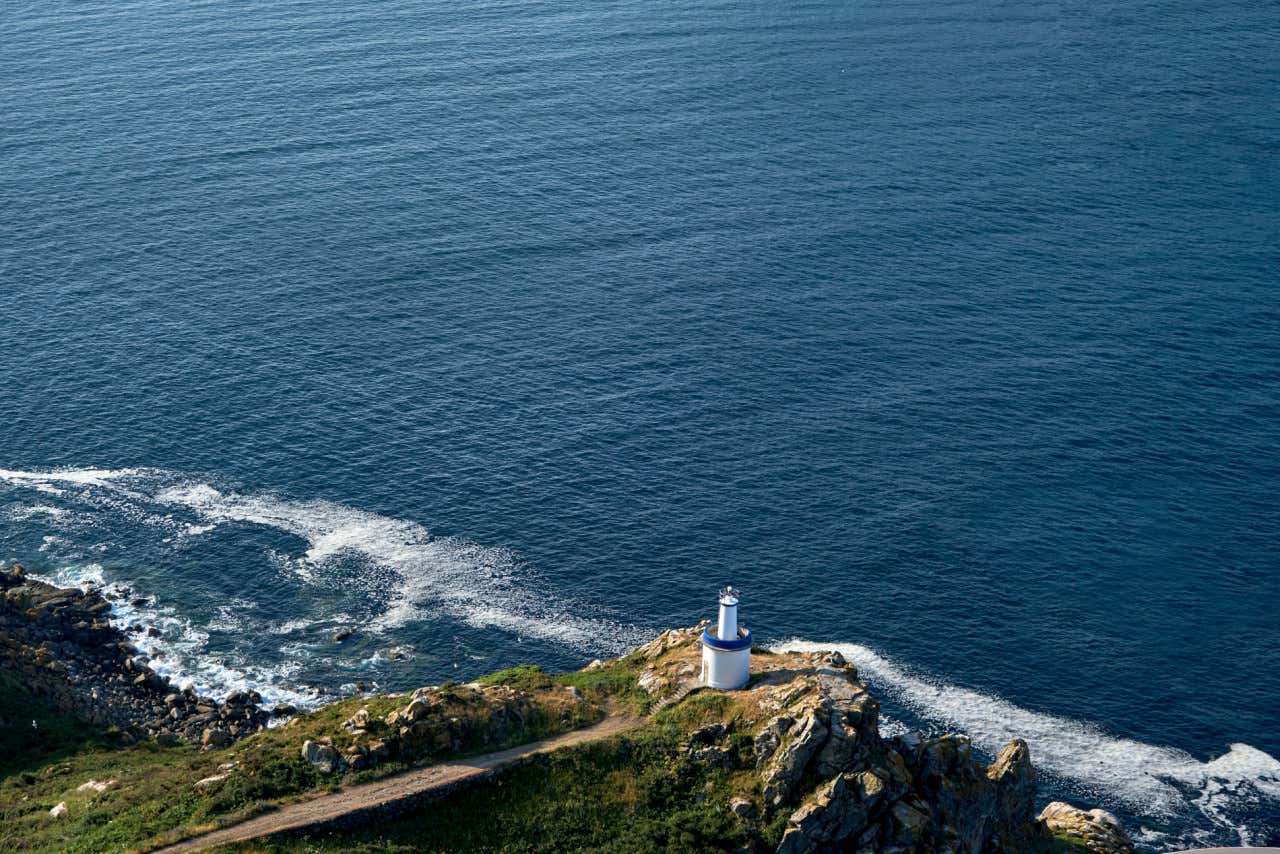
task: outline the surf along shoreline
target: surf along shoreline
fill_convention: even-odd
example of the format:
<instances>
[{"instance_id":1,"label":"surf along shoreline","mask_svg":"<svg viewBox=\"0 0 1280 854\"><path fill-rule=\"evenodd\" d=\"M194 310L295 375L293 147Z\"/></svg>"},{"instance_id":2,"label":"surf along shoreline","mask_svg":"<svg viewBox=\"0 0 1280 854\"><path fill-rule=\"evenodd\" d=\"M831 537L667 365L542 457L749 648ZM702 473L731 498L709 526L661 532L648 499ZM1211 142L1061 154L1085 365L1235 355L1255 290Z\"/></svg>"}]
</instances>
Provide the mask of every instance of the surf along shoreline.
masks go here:
<instances>
[{"instance_id":1,"label":"surf along shoreline","mask_svg":"<svg viewBox=\"0 0 1280 854\"><path fill-rule=\"evenodd\" d=\"M266 728L272 716L292 714L297 708L285 703L267 711L257 691L232 691L221 700L197 693L193 686L178 687L148 665L148 657L139 651L125 632L111 622L112 600L128 594L90 589L60 588L28 575L21 565L0 570L0 665L20 676L31 691L49 699L55 706L88 722L108 727L114 738L124 744L151 738L164 745L182 740L203 746L226 747L242 737Z\"/></svg>"},{"instance_id":2,"label":"surf along shoreline","mask_svg":"<svg viewBox=\"0 0 1280 854\"><path fill-rule=\"evenodd\" d=\"M104 821L124 848L164 846L218 827L236 827L261 812L319 798L329 806L306 810L358 833L362 815L378 804L376 780L405 780L386 787L389 801L435 791L435 776L422 770L473 756L470 765L492 769L455 793L451 785L437 795L457 799L463 812L485 798L487 780L556 773L557 762L575 762L573 785L600 786L616 771L657 787L645 797L654 834L695 819L705 840L734 839L748 850L808 851L835 844L923 852L944 844L959 850L1132 851L1132 844L1113 815L1057 803L1035 814L1035 777L1026 743L1014 738L987 767L976 761L967 735L880 734L879 703L839 652L758 650L748 688L733 693L697 689L700 627L671 631L617 659L598 661L581 671L553 676L529 664L460 685L427 686L409 694L366 695L339 700L305 713L286 705L266 709L255 691L234 692L220 701L174 685L151 669L124 632L108 620L114 593L58 588L14 566L0 571L0 675L70 716L93 725L47 755L28 755L0 790L0 808L13 840L36 850L86 836L111 851L98 833ZM609 744L573 758L529 766L516 746L540 742L579 752L600 739ZM542 783L524 795L538 833L542 799L556 796ZM305 834L314 822L279 821L245 825L292 832ZM634 721L625 727L593 727L601 736L560 737L608 719ZM397 831L412 836L424 827L408 806ZM606 806L615 793L593 789L586 797ZM26 793L17 800L3 797L5 787ZM603 764L584 781L582 767ZM555 828L556 834L591 831Z\"/></svg>"}]
</instances>

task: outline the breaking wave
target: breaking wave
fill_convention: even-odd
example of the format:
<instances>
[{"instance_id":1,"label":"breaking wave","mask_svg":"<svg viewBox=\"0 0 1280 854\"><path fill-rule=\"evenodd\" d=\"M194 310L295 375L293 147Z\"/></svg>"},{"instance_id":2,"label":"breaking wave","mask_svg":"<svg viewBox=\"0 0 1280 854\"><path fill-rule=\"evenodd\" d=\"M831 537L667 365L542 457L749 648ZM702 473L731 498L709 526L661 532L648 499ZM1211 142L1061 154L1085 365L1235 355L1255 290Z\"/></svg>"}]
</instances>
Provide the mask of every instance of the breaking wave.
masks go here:
<instances>
[{"instance_id":1,"label":"breaking wave","mask_svg":"<svg viewBox=\"0 0 1280 854\"><path fill-rule=\"evenodd\" d=\"M376 599L376 611L363 629L376 634L426 618L448 618L471 626L538 638L594 655L623 652L650 638L648 629L615 621L577 616L590 608L540 589L536 579L511 551L433 535L421 524L323 500L297 500L221 487L165 470L129 468L35 472L0 470L0 483L38 493L38 500L15 505L8 518L38 522L52 530L41 549L67 557L67 550L49 545L77 540L76 525L116 524L117 514L169 548L198 548L201 538L227 525L248 525L298 538L295 546L269 549L266 563L305 588ZM1280 804L1280 761L1248 744L1232 744L1222 756L1204 762L1181 750L1113 737L1092 723L1027 710L998 697L923 677L861 645L794 640L776 646L783 651L839 650L885 695L919 718L967 733L979 747L993 754L1015 737L1029 741L1037 767L1052 780L1096 794L1143 823L1134 834L1152 849L1220 844L1227 838L1245 845L1265 840L1265 833L1250 816L1262 805L1273 813ZM128 595L116 600L113 618L121 627L138 622L161 629L161 637L137 640L158 671L214 694L255 686L270 700L310 705L322 699L322 692L296 688L300 668L314 649L304 640L315 619L258 620L250 599L228 600L200 625L162 604L137 605ZM257 666L220 660L205 653L210 631L243 631L247 624L261 635L281 638L283 661ZM69 561L49 579L57 583L112 587L93 557L104 546L77 543L91 555ZM359 663L381 662L382 652L363 650ZM889 728L906 729L902 721L885 722Z\"/></svg>"},{"instance_id":2,"label":"breaking wave","mask_svg":"<svg viewBox=\"0 0 1280 854\"><path fill-rule=\"evenodd\" d=\"M1187 844L1210 844L1224 832L1234 835L1243 846L1258 842L1259 831L1234 815L1267 800L1280 802L1280 760L1245 743L1232 744L1224 755L1204 763L1184 751L1111 736L1092 723L1027 710L1001 698L916 676L867 647L849 643L820 643L795 639L774 646L778 651L838 651L857 667L865 679L919 716L966 733L975 744L993 755L1015 738L1024 738L1031 746L1035 766L1055 777L1114 798L1132 814L1161 823L1197 810L1209 824L1199 837L1193 830Z\"/></svg>"},{"instance_id":3,"label":"breaking wave","mask_svg":"<svg viewBox=\"0 0 1280 854\"><path fill-rule=\"evenodd\" d=\"M617 621L584 618L577 614L597 610L541 589L532 573L511 551L433 535L416 521L389 517L329 501L292 499L228 489L161 469L128 468L51 471L0 470L0 483L39 493L39 501L21 502L7 514L12 520L42 522L50 531L40 549L63 568L54 574L58 583L104 583L98 561L105 544L85 542L85 528L98 529L95 537L120 535L112 526L128 526L127 540L141 534L149 547L173 551L200 548L201 539L222 526L247 525L297 538L298 544L264 549L263 564L327 602L321 611L293 615L310 618L263 624L250 597L224 600L212 617L196 625L166 607L136 608L119 599L115 616L122 625L138 622L161 629L162 639L143 638L138 645L163 654L153 665L159 672L190 679L203 689L222 694L265 674L277 685L297 683L291 678L301 660L317 660L305 642L279 650L290 659L268 674L257 672L245 675L200 652L212 631L286 635L311 626L358 618L363 633L375 636L423 618L453 620L479 629L496 629L565 646L591 655L622 652L647 639L646 631ZM150 597L163 591L139 590Z\"/></svg>"},{"instance_id":4,"label":"breaking wave","mask_svg":"<svg viewBox=\"0 0 1280 854\"><path fill-rule=\"evenodd\" d=\"M201 694L221 698L236 690L257 690L268 704L285 702L305 708L319 704L325 696L319 691L287 688L298 668L297 664L284 663L273 666L233 666L218 658L204 654L209 634L170 607L153 604L153 600L146 600L147 604L135 604L127 587L107 580L101 565L91 563L66 566L47 574L34 574L36 578L61 587L93 587L112 595L111 623L122 630L136 624L160 630L159 636L141 635L131 637L131 641L146 658L151 669L178 685L190 685Z\"/></svg>"},{"instance_id":5,"label":"breaking wave","mask_svg":"<svg viewBox=\"0 0 1280 854\"><path fill-rule=\"evenodd\" d=\"M510 551L432 535L417 522L383 516L327 501L290 501L268 496L221 492L205 483L167 487L154 496L157 503L187 507L207 522L197 530L229 522L241 522L273 528L297 536L308 544L305 552L288 563L293 572L304 581L317 581L343 557L358 556L369 567L393 573L398 582L393 595L373 625L379 629L401 626L427 613L444 613L479 628L492 627L517 632L591 652L603 649L621 652L640 640L634 628L616 622L582 619L550 597L528 588L529 580Z\"/></svg>"},{"instance_id":6,"label":"breaking wave","mask_svg":"<svg viewBox=\"0 0 1280 854\"><path fill-rule=\"evenodd\" d=\"M268 495L227 491L162 470L129 468L116 470L92 469L40 472L0 470L0 479L44 491L66 487L93 488L136 503L134 515L183 537L195 537L231 521L275 529L298 537L308 545L304 552L286 560L287 567L303 582L333 584L344 572L342 560L355 557L365 565L361 581L384 579L391 591L383 611L373 621L374 630L402 626L425 613L444 614L480 628L492 627L517 632L594 653L623 651L644 639L644 632L615 621L586 619L576 615L572 606L530 586L528 574L509 550L483 546L452 537L435 537L417 522L384 516L328 501L295 501ZM162 513L175 507L191 511L198 517L196 522L182 522Z\"/></svg>"}]
</instances>

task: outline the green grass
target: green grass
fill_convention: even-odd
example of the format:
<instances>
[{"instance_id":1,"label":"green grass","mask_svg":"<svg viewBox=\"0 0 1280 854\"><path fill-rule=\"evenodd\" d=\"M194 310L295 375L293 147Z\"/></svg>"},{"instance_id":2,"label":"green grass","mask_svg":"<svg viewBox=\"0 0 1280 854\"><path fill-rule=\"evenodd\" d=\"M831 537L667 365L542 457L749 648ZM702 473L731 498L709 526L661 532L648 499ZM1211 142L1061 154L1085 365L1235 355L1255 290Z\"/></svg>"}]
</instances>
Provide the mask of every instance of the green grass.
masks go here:
<instances>
[{"instance_id":1,"label":"green grass","mask_svg":"<svg viewBox=\"0 0 1280 854\"><path fill-rule=\"evenodd\" d=\"M589 700L600 703L610 701L632 714L641 715L648 710L651 698L635 683L639 668L625 660L609 661L596 669L548 675L539 665L522 665L495 672L474 681L482 685L504 685L517 689L531 692L549 689L556 686L577 688Z\"/></svg>"},{"instance_id":2,"label":"green grass","mask_svg":"<svg viewBox=\"0 0 1280 854\"><path fill-rule=\"evenodd\" d=\"M402 818L361 831L243 844L227 851L296 854L303 852L549 852L572 851L648 852L731 851L747 844L749 829L727 811L728 800L736 793L752 790L754 775L747 771L707 770L682 755L680 728L670 721L654 724L632 734L561 750L505 771L495 779L464 787Z\"/></svg>"},{"instance_id":3,"label":"green grass","mask_svg":"<svg viewBox=\"0 0 1280 854\"><path fill-rule=\"evenodd\" d=\"M113 746L107 736L68 718L48 727L59 736L27 750L24 769L6 773L0 783L0 850L100 852L123 850L181 827L209 826L221 819L258 813L272 801L319 788L332 788L345 781L342 774L320 774L299 759L299 745L307 738L333 733L356 709L367 705L373 713L384 714L405 701L372 698L341 701L312 715L300 716L296 724L256 734L226 751L202 751L186 746L163 748L149 742L126 748ZM237 761L238 766L226 780L198 791L193 783L219 773L220 764ZM116 779L119 785L103 793L77 791L78 786L90 780ZM5 702L31 696L12 679L5 686ZM370 772L346 776L346 782L403 768L392 763ZM68 814L55 820L47 812L60 801L68 805Z\"/></svg>"},{"instance_id":4,"label":"green grass","mask_svg":"<svg viewBox=\"0 0 1280 854\"><path fill-rule=\"evenodd\" d=\"M638 685L636 680L638 671L620 662L611 662L605 666L589 671L579 671L560 674L555 677L558 684L577 688L589 700L600 702L609 701L632 715L644 715L649 709L652 699Z\"/></svg>"},{"instance_id":5,"label":"green grass","mask_svg":"<svg viewBox=\"0 0 1280 854\"><path fill-rule=\"evenodd\" d=\"M556 684L552 676L546 673L543 668L537 665L528 664L502 670L480 677L474 681L481 685L504 685L519 690L533 691L549 689Z\"/></svg>"},{"instance_id":6,"label":"green grass","mask_svg":"<svg viewBox=\"0 0 1280 854\"><path fill-rule=\"evenodd\" d=\"M322 774L301 760L299 749L304 740L331 736L339 746L352 740L340 725L361 708L370 710L369 739L389 734L381 719L391 711L404 708L410 698L381 696L346 699L293 719L292 723L248 737L226 751L203 751L183 745L163 749L152 742L124 748L113 742L109 732L82 724L29 694L18 679L0 670L0 717L10 725L0 728L4 765L0 777L0 851L91 852L125 851L152 841L176 838L182 829L209 828L256 814L305 793L359 783L411 767L406 760L392 760L358 772ZM439 756L455 758L504 748L598 720L602 713L595 703L570 704L559 677L537 676L534 669L516 668L529 686L547 680L549 706L539 702L539 711L523 730L513 731L499 741L490 739L482 724L488 715L461 686L442 686L441 696L451 699L448 714L475 715L470 739L460 751ZM102 793L77 791L78 786L90 780L116 779L119 785ZM603 697L612 684L609 677L585 681L584 695ZM238 763L226 779L197 790L194 782L221 773L220 764ZM47 812L59 802L67 802L68 814L55 820ZM491 685L520 677L507 672L486 677ZM30 740L27 729L35 718L40 740Z\"/></svg>"},{"instance_id":7,"label":"green grass","mask_svg":"<svg viewBox=\"0 0 1280 854\"><path fill-rule=\"evenodd\" d=\"M252 842L222 849L227 852L285 854L341 852L554 852L565 851L668 852L735 850L751 842L751 828L728 812L728 801L737 794L759 801L760 785L754 766L751 733L733 731L739 712L728 694L697 693L658 714L641 729L622 736L563 749L501 772L496 778L467 785L400 818L362 830L315 834L300 838ZM720 743L738 751L738 768L709 770L684 754L690 731L714 722L727 723L730 731ZM541 678L532 669L518 668L492 675L501 684ZM575 675L599 679L607 686L612 678L599 670Z\"/></svg>"}]
</instances>

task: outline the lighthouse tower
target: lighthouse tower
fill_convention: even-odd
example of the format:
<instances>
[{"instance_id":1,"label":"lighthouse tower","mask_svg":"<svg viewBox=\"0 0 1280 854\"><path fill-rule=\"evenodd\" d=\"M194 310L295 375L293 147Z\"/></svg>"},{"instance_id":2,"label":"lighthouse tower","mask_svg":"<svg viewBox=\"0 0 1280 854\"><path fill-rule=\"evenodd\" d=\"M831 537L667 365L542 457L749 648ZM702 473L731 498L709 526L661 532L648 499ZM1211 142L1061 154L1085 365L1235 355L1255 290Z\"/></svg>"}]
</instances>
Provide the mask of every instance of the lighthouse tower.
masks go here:
<instances>
[{"instance_id":1,"label":"lighthouse tower","mask_svg":"<svg viewBox=\"0 0 1280 854\"><path fill-rule=\"evenodd\" d=\"M743 687L750 677L751 631L745 627L739 627L737 609L739 598L738 590L727 586L719 593L719 616L718 625L711 625L706 628L702 637L702 683L713 688L731 690Z\"/></svg>"}]
</instances>

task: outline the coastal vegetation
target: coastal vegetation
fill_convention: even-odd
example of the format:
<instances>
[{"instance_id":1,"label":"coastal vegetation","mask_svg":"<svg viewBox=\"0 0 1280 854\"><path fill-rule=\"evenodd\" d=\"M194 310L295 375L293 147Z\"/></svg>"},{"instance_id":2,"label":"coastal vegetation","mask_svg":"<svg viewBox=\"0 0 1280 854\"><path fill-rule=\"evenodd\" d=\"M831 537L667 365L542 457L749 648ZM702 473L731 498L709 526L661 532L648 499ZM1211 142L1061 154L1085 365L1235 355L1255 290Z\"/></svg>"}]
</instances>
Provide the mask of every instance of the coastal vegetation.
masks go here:
<instances>
[{"instance_id":1,"label":"coastal vegetation","mask_svg":"<svg viewBox=\"0 0 1280 854\"><path fill-rule=\"evenodd\" d=\"M325 770L301 756L302 744L339 744L344 750L391 734L384 720L413 704L408 695L352 697L294 717L286 723L243 738L227 750L201 749L199 745L160 746L155 740L124 744L115 728L88 725L29 692L17 678L3 671L0 741L7 748L0 782L0 848L17 851L117 852L165 842L246 818L298 797L382 778L421 763L496 750L599 720L603 710L596 690L575 701L565 689L576 681L590 688L615 678L605 673L589 679L549 679L546 688L518 693L531 713L521 725L494 716L500 705L467 685L446 684L419 694L438 700L437 719L456 719L459 724L433 732L432 747L420 745L353 767L335 765ZM434 732L449 732L449 742L436 747ZM364 733L352 733L353 718L367 722ZM63 803L65 811L55 817L49 813Z\"/></svg>"},{"instance_id":2,"label":"coastal vegetation","mask_svg":"<svg viewBox=\"0 0 1280 854\"><path fill-rule=\"evenodd\" d=\"M0 847L23 852L152 851L214 830L237 851L772 851L795 854L826 850L1066 852L1124 853L1133 848L1112 816L1056 803L1035 814L1035 783L1028 746L1016 740L984 765L964 735L907 733L886 739L879 731L879 704L839 653L754 651L751 679L741 691L712 691L699 685L701 627L671 630L619 659L593 662L579 672L552 674L533 664L404 693L353 696L307 711L261 708L253 691L221 702L176 689L132 656L118 631L101 623L103 599L93 592L59 590L7 571L0 625ZM371 804L357 799L393 777L424 782ZM542 739L561 748L551 752L505 751ZM298 824L287 820L321 801L331 807ZM440 765L438 780L420 771Z\"/></svg>"},{"instance_id":3,"label":"coastal vegetation","mask_svg":"<svg viewBox=\"0 0 1280 854\"><path fill-rule=\"evenodd\" d=\"M750 763L751 739L733 739L733 760L724 767L708 769L684 751L690 732L721 721L731 705L723 695L695 695L655 716L649 725L635 732L537 757L508 770L498 780L466 786L435 803L373 829L326 833L245 844L230 850L249 852L359 852L604 850L630 852L675 851L732 851L751 845L751 827L732 812L730 803L738 793L758 790ZM765 834L766 843L777 844L786 815Z\"/></svg>"}]
</instances>

